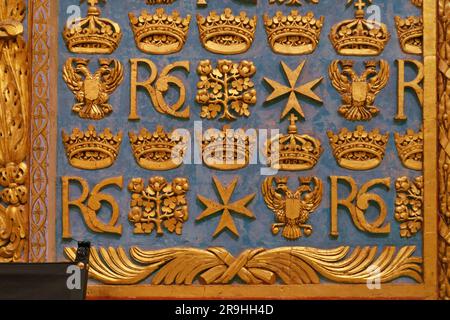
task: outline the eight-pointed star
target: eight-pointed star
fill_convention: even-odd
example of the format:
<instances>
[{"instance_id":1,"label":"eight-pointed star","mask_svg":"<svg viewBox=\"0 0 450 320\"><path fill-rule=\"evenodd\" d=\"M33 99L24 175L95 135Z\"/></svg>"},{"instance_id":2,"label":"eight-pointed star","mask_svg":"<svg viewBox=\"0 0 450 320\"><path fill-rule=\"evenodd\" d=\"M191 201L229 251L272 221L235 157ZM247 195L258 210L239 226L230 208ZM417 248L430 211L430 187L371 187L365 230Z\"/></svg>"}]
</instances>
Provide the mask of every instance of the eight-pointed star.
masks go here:
<instances>
[{"instance_id":1,"label":"eight-pointed star","mask_svg":"<svg viewBox=\"0 0 450 320\"><path fill-rule=\"evenodd\" d=\"M222 203L215 202L198 194L198 198L207 208L197 217L196 222L221 211L223 211L220 221L213 235L215 237L227 228L234 234L239 237L239 233L232 218L231 213L232 212L242 215L248 218L254 219L255 217L253 213L248 209L246 207L250 201L257 195L254 193L232 203L229 203L238 181L238 176L227 186L223 186L216 176L212 178L221 199Z\"/></svg>"},{"instance_id":2,"label":"eight-pointed star","mask_svg":"<svg viewBox=\"0 0 450 320\"><path fill-rule=\"evenodd\" d=\"M289 113L294 110L303 118L305 118L303 110L297 98L296 94L302 95L319 102L322 103L322 99L312 91L316 85L317 85L322 81L323 77L318 78L300 86L296 87L296 82L297 84L306 61L303 61L295 70L291 70L284 62L281 62L284 71L289 82L289 86L284 85L271 79L265 78L264 79L273 89L273 91L265 101L268 102L283 96L289 94L289 99L283 111L281 118L282 119Z\"/></svg>"}]
</instances>

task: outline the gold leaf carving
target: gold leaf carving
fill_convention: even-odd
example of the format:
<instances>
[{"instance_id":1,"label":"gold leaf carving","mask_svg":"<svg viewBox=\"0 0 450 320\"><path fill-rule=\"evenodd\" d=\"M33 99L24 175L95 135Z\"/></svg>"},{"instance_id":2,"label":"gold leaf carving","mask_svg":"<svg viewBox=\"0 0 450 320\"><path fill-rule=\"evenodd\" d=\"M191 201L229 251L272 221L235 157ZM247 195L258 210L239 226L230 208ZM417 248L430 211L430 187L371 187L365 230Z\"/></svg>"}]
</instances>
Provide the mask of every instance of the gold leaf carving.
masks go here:
<instances>
[{"instance_id":1,"label":"gold leaf carving","mask_svg":"<svg viewBox=\"0 0 450 320\"><path fill-rule=\"evenodd\" d=\"M182 234L183 225L189 218L186 194L189 190L189 183L187 179L183 178L176 178L171 182L167 181L164 177L157 176L149 179L147 187L142 178L133 178L128 185L128 190L132 193L130 204L131 209L128 216L130 222L134 224L134 234L151 234L154 229L159 236L164 235L163 226L171 233L175 232L178 236Z\"/></svg>"},{"instance_id":2,"label":"gold leaf carving","mask_svg":"<svg viewBox=\"0 0 450 320\"><path fill-rule=\"evenodd\" d=\"M354 71L354 61L350 60L334 60L329 67L329 74L333 87L340 93L343 103L339 109L339 113L348 120L353 121L369 121L379 113L379 108L373 105L377 94L387 85L389 78L389 63L385 60L377 61L373 60L365 62L365 71L359 75Z\"/></svg>"},{"instance_id":3,"label":"gold leaf carving","mask_svg":"<svg viewBox=\"0 0 450 320\"><path fill-rule=\"evenodd\" d=\"M275 177L276 187L273 186L274 178L270 177L265 179L262 186L262 191L266 204L274 213L278 222L272 225L272 234L277 235L282 227L282 235L289 240L296 240L304 234L308 236L312 234L313 230L312 226L307 223L312 213L318 208L322 200L322 180L316 177L299 177L299 187L294 191L290 190L287 184L289 179L288 177Z\"/></svg>"},{"instance_id":4,"label":"gold leaf carving","mask_svg":"<svg viewBox=\"0 0 450 320\"><path fill-rule=\"evenodd\" d=\"M108 103L110 94L114 92L122 82L124 77L123 66L119 60L115 59L99 59L100 68L95 73L91 73L88 67L90 62L88 59L76 58L69 58L66 62L63 69L63 78L69 88L73 93L77 102L71 109L83 119L100 120L110 114L113 110L112 106Z\"/></svg>"},{"instance_id":5,"label":"gold leaf carving","mask_svg":"<svg viewBox=\"0 0 450 320\"><path fill-rule=\"evenodd\" d=\"M390 38L390 34L386 25L375 20L369 20L365 19L365 9L366 3L362 0L348 0L347 4L354 2L355 10L355 18L343 21L333 26L329 36L334 47L338 54L345 55L370 56L381 54ZM372 3L372 0L365 0L369 3Z\"/></svg>"},{"instance_id":6,"label":"gold leaf carving","mask_svg":"<svg viewBox=\"0 0 450 320\"><path fill-rule=\"evenodd\" d=\"M395 16L395 21L399 39L402 50L406 53L415 54L419 55L423 53L423 18L419 17L411 16L404 19L398 16Z\"/></svg>"},{"instance_id":7,"label":"gold leaf carving","mask_svg":"<svg viewBox=\"0 0 450 320\"><path fill-rule=\"evenodd\" d=\"M382 134L378 128L370 132L366 131L363 126L357 126L356 130L353 132L344 127L338 134L334 134L332 131L328 131L329 143L333 150L333 154L336 160L341 167L352 170L369 170L378 167L381 163L384 157L389 138L389 133Z\"/></svg>"},{"instance_id":8,"label":"gold leaf carving","mask_svg":"<svg viewBox=\"0 0 450 320\"><path fill-rule=\"evenodd\" d=\"M197 70L200 80L197 85L198 89L196 101L202 105L201 118L214 119L221 114L220 120L236 120L237 117L250 117L250 106L256 104L257 98L254 82L250 79L256 74L256 68L253 62L243 60L239 63L235 63L229 60L219 60L215 69L209 60L204 60L199 63Z\"/></svg>"},{"instance_id":9,"label":"gold leaf carving","mask_svg":"<svg viewBox=\"0 0 450 320\"><path fill-rule=\"evenodd\" d=\"M71 134L66 133L63 129L62 133L62 137L69 163L74 167L87 170L96 170L110 167L117 159L122 140L122 134L121 130L116 136L107 128L102 132L97 133L97 132L94 126L90 125L86 131L82 131L78 128L74 128Z\"/></svg>"},{"instance_id":10,"label":"gold leaf carving","mask_svg":"<svg viewBox=\"0 0 450 320\"><path fill-rule=\"evenodd\" d=\"M174 11L170 14L165 12L164 8L157 8L154 13L149 13L145 10L141 12L140 16L136 17L133 13L129 13L129 17L137 46L142 52L153 54L170 54L178 52L183 48L187 38L191 16L187 14L186 18L182 18L178 12L179 11Z\"/></svg>"},{"instance_id":11,"label":"gold leaf carving","mask_svg":"<svg viewBox=\"0 0 450 320\"><path fill-rule=\"evenodd\" d=\"M321 32L324 22L324 17L316 18L312 12L309 12L304 15L300 14L297 10L292 10L290 14L286 17L280 10L272 18L264 14L264 23L269 43L273 51L277 53L289 55L306 54L314 52L319 42Z\"/></svg>"},{"instance_id":12,"label":"gold leaf carving","mask_svg":"<svg viewBox=\"0 0 450 320\"><path fill-rule=\"evenodd\" d=\"M197 20L201 42L206 49L214 53L223 54L237 54L245 52L251 47L256 29L257 21L257 17L248 17L246 13L242 11L240 14L235 16L230 8L226 8L222 14L218 14L216 11L212 11L207 18L197 14Z\"/></svg>"},{"instance_id":13,"label":"gold leaf carving","mask_svg":"<svg viewBox=\"0 0 450 320\"><path fill-rule=\"evenodd\" d=\"M29 90L28 83L29 77L27 45L22 35L24 29L22 23L25 17L26 3L21 0L0 0L0 171L1 199L6 206L0 205L0 262L14 262L24 260L27 249L28 225L27 213L28 191L26 185L28 169L25 163L29 147L28 129L29 119Z\"/></svg>"},{"instance_id":14,"label":"gold leaf carving","mask_svg":"<svg viewBox=\"0 0 450 320\"><path fill-rule=\"evenodd\" d=\"M86 18L73 20L69 25L64 28L63 34L68 50L74 53L91 54L112 54L118 47L122 38L122 32L120 26L112 20L100 17L101 15L101 11L97 6L99 0L86 0L89 6ZM81 0L83 3L85 0Z\"/></svg>"},{"instance_id":15,"label":"gold leaf carving","mask_svg":"<svg viewBox=\"0 0 450 320\"><path fill-rule=\"evenodd\" d=\"M413 256L416 246L407 246L398 249L394 247L385 247L379 252L378 247L357 247L352 250L349 246L326 250L302 247L286 247L274 249L247 249L236 258L225 249L216 247L204 250L192 248L171 248L159 250L145 250L135 247L130 248L131 258L127 257L123 248L92 248L89 273L92 278L107 284L121 285L138 283L151 276L153 285L189 285L198 282L205 285L228 284L239 278L246 284L273 284L280 282L287 284L317 284L321 282L320 276L337 283L366 284L368 280L378 277L383 284L404 277L408 277L422 284L422 258ZM65 248L65 254L70 260L74 261L77 248Z\"/></svg>"},{"instance_id":16,"label":"gold leaf carving","mask_svg":"<svg viewBox=\"0 0 450 320\"><path fill-rule=\"evenodd\" d=\"M423 217L423 187L424 189L423 175L411 180L407 177L398 178L395 185L397 193L395 204L395 218L400 224L400 235L403 237L410 237L419 232L422 228L424 218Z\"/></svg>"},{"instance_id":17,"label":"gold leaf carving","mask_svg":"<svg viewBox=\"0 0 450 320\"><path fill-rule=\"evenodd\" d=\"M438 163L439 177L439 199L440 203L439 222L439 285L440 283L439 291L441 299L450 299L450 209L450 186L449 182L450 178L450 124L448 120L450 111L449 97L450 87L450 55L447 49L450 42L450 22L448 18L450 11L450 0L439 0L438 3L439 24L438 28L439 32L437 53L439 73L438 74L438 93L439 97L438 114L439 142L440 146L439 151Z\"/></svg>"}]
</instances>

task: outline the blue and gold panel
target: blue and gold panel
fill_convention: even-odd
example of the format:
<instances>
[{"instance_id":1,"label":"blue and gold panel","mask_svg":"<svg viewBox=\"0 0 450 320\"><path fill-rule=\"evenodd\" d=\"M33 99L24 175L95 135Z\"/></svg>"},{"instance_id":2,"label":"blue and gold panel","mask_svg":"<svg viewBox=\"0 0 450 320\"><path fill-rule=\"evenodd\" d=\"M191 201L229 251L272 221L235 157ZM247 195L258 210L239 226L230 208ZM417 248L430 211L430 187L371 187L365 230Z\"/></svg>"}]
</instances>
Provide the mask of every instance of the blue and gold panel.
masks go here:
<instances>
[{"instance_id":1,"label":"blue and gold panel","mask_svg":"<svg viewBox=\"0 0 450 320\"><path fill-rule=\"evenodd\" d=\"M343 285L366 297L375 286L403 285L417 291L424 285L424 217L423 42L422 9L409 0L270 1L196 0L156 1L86 1L60 0L59 9L58 95L57 194L56 246L58 259L74 258L75 241L85 240L93 243L91 273L93 285L140 285L148 296L187 296L176 288L181 285L216 289L191 295L223 296L272 296L286 288L285 296L308 296L302 285ZM340 295L331 289L324 289L324 296ZM245 284L253 287L247 294ZM163 291L174 285L174 291Z\"/></svg>"}]
</instances>

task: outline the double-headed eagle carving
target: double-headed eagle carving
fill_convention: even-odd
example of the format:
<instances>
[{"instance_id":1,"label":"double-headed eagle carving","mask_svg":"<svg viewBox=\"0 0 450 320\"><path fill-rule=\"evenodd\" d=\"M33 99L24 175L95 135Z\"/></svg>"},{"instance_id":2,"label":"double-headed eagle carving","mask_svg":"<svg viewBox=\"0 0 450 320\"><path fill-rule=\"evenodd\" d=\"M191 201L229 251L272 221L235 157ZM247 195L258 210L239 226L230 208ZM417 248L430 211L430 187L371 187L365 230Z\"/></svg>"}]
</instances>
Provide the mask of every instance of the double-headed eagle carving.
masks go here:
<instances>
[{"instance_id":1,"label":"double-headed eagle carving","mask_svg":"<svg viewBox=\"0 0 450 320\"><path fill-rule=\"evenodd\" d=\"M295 240L302 237L302 230L307 237L312 233L312 226L307 223L311 213L315 211L321 203L322 197L322 181L316 177L299 177L299 183L300 185L295 192L292 192L287 185L288 181L287 177L275 177L276 187L273 186L273 177L266 178L262 186L262 191L266 204L275 214L277 222L272 225L272 234L277 235L282 227L283 228L282 235L289 240Z\"/></svg>"},{"instance_id":2,"label":"double-headed eagle carving","mask_svg":"<svg viewBox=\"0 0 450 320\"><path fill-rule=\"evenodd\" d=\"M89 63L89 59L71 58L66 61L63 70L63 78L69 88L75 96L77 103L73 106L72 110L77 113L82 118L94 120L99 120L112 113L112 106L108 103L110 94L114 92L123 80L123 66L117 59L99 59L100 68L96 72L92 74L88 67Z\"/></svg>"},{"instance_id":3,"label":"double-headed eagle carving","mask_svg":"<svg viewBox=\"0 0 450 320\"><path fill-rule=\"evenodd\" d=\"M375 97L386 85L389 79L389 66L387 61L383 60L379 61L369 61L365 62L365 71L359 76L353 69L354 62L350 60L334 60L329 68L329 74L332 84L341 95L343 104L339 109L339 113L348 120L353 121L369 121L380 112L374 104ZM379 64L379 71L376 70Z\"/></svg>"}]
</instances>

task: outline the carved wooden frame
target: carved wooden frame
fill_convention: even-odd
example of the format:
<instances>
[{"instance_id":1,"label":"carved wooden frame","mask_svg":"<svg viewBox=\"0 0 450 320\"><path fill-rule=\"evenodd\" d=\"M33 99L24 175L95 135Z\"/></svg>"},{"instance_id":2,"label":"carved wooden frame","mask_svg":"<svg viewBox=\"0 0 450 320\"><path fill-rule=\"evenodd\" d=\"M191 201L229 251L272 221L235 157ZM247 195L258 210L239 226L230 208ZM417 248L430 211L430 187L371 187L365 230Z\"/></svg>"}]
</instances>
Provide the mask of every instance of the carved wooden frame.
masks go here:
<instances>
[{"instance_id":1,"label":"carved wooden frame","mask_svg":"<svg viewBox=\"0 0 450 320\"><path fill-rule=\"evenodd\" d=\"M189 287L177 285L162 286L136 285L131 286L91 285L87 293L91 297L215 298L265 298L269 299L296 298L358 298L379 299L383 298L424 299L450 298L450 209L450 168L450 124L447 119L450 105L447 101L450 90L450 39L447 39L450 28L450 0L423 0L424 16L424 67L425 73L424 130L425 140L424 153L425 157L424 174L424 206L425 210L423 264L423 284L384 284L382 290L369 290L365 284L249 285L193 285ZM30 68L29 88L31 93L29 111L29 152L27 161L29 165L28 202L27 210L29 226L26 235L28 247L21 256L21 260L32 262L55 261L55 234L56 206L53 195L56 189L56 118L57 98L55 90L49 90L57 83L57 64L51 59L57 59L57 37L59 30L57 25L58 1L52 0L28 0L28 41Z\"/></svg>"}]
</instances>

